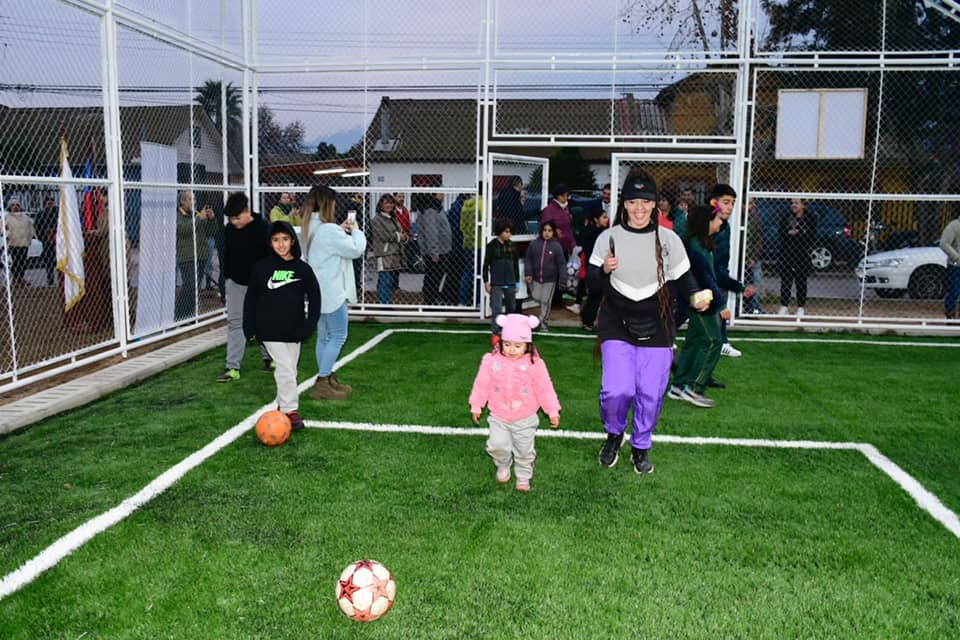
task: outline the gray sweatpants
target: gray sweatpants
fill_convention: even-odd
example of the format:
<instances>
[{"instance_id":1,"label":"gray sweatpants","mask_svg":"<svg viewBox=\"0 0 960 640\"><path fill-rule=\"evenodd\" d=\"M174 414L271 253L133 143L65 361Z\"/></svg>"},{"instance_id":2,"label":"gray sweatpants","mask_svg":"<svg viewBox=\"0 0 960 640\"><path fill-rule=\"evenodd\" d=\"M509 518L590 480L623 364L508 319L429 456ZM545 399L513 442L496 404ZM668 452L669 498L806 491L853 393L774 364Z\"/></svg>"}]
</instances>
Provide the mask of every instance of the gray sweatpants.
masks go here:
<instances>
[{"instance_id":1,"label":"gray sweatpants","mask_svg":"<svg viewBox=\"0 0 960 640\"><path fill-rule=\"evenodd\" d=\"M542 326L546 326L549 318L555 289L557 282L543 282L531 281L529 288L532 299L539 303L539 319Z\"/></svg>"},{"instance_id":2,"label":"gray sweatpants","mask_svg":"<svg viewBox=\"0 0 960 640\"><path fill-rule=\"evenodd\" d=\"M301 347L300 343L282 342L264 342L263 345L267 350L275 365L274 375L277 391L276 398L279 410L286 414L298 410L298 401L299 395L297 379L297 368Z\"/></svg>"},{"instance_id":3,"label":"gray sweatpants","mask_svg":"<svg viewBox=\"0 0 960 640\"><path fill-rule=\"evenodd\" d=\"M535 433L539 423L539 415L535 413L531 416L512 423L502 421L491 415L488 417L489 433L486 445L486 450L493 460L497 468L509 468L512 462L514 466L514 474L517 480L530 480L533 476L536 453L534 446Z\"/></svg>"},{"instance_id":4,"label":"gray sweatpants","mask_svg":"<svg viewBox=\"0 0 960 640\"><path fill-rule=\"evenodd\" d=\"M226 357L226 368L239 370L243 359L246 342L243 329L243 310L247 286L238 284L230 279L225 279L225 288L228 329ZM266 359L269 355L265 347L261 344L260 348L262 357Z\"/></svg>"}]
</instances>

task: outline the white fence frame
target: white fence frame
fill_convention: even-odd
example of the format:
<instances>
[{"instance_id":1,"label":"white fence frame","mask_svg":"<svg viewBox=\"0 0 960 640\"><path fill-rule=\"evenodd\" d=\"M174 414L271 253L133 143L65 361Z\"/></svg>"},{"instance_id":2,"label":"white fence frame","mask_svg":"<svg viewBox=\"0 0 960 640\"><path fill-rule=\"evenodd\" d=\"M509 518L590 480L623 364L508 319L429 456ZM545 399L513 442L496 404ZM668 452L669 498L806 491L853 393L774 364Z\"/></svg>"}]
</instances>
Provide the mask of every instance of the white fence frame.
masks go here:
<instances>
[{"instance_id":1,"label":"white fence frame","mask_svg":"<svg viewBox=\"0 0 960 640\"><path fill-rule=\"evenodd\" d=\"M629 51L602 53L582 51L515 51L498 47L497 24L501 0L486 0L478 28L484 39L479 50L466 58L425 57L418 60L309 60L299 64L275 63L258 58L256 14L260 0L240 0L242 46L239 52L202 41L126 7L122 0L60 0L63 4L99 17L101 28L101 55L107 179L72 181L107 187L111 202L109 247L113 290L114 338L40 362L19 365L15 360L11 371L0 373L0 393L115 355L127 356L130 350L224 320L223 310L204 314L147 335L135 336L129 322L124 232L126 221L123 194L126 188L165 187L198 191L245 189L255 203L261 194L280 191L306 192L309 186L263 187L258 183L259 161L256 114L258 90L273 74L310 73L320 70L368 72L479 69L477 130L479 142L473 171L478 180L484 176L484 224L490 220L492 202L491 161L526 148L542 151L568 146L610 149L612 184L619 183L618 162L625 159L688 162L730 162L731 182L742 196L772 198L811 197L880 202L887 200L960 201L960 194L799 193L752 189L750 149L744 145L754 124L756 97L748 88L760 72L797 69L877 71L923 69L954 71L960 66L960 52L884 51L786 53L750 49L751 35L760 25L759 0L739 3L738 48L722 59L712 58L699 51ZM125 181L122 174L118 30L127 28L242 75L243 184L230 184L226 172L220 185L190 183L159 185ZM612 75L659 70L736 72L734 121L732 135L697 136L534 135L496 134L496 102L499 73L525 73L610 71ZM908 333L935 331L960 335L960 323L893 317L864 320L861 288L861 318L823 316L813 319L737 318L745 326L826 329L893 330ZM440 317L480 319L486 306L485 298L472 308L360 304L350 312L356 316L385 315L399 319ZM365 194L388 191L461 193L464 188L414 188L407 185L365 184L352 190ZM65 183L57 177L0 175L0 189L5 183L57 185ZM221 144L223 167L228 166L226 133ZM734 233L731 255L738 256L740 236ZM616 81L610 87L611 100L615 98ZM616 24L610 26L615 42Z\"/></svg>"}]
</instances>

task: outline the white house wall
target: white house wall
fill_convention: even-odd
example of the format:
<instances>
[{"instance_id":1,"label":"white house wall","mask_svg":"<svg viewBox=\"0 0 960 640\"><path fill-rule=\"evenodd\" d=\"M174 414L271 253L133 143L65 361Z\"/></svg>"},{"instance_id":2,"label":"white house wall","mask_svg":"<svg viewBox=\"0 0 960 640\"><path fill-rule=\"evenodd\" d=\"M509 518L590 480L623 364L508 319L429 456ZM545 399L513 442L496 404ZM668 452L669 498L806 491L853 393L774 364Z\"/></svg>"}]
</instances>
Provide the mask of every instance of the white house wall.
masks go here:
<instances>
[{"instance_id":1,"label":"white house wall","mask_svg":"<svg viewBox=\"0 0 960 640\"><path fill-rule=\"evenodd\" d=\"M438 174L443 177L443 186L447 188L461 187L467 190L474 189L477 181L475 164L427 163L371 163L370 187L374 189L382 186L392 190L397 187L410 186L412 175ZM593 171L598 188L610 180L610 165L601 163L594 163L589 166ZM521 166L498 165L496 170L498 175L512 173L519 175L526 181L529 177L530 167L525 165ZM208 164L207 171L211 170Z\"/></svg>"},{"instance_id":2,"label":"white house wall","mask_svg":"<svg viewBox=\"0 0 960 640\"><path fill-rule=\"evenodd\" d=\"M223 174L220 141L214 139L201 127L201 147L193 150L193 163L199 165L203 165L208 173ZM177 151L177 161L182 164L191 162L192 132L188 128L183 130L176 139L174 146Z\"/></svg>"},{"instance_id":3,"label":"white house wall","mask_svg":"<svg viewBox=\"0 0 960 640\"><path fill-rule=\"evenodd\" d=\"M374 189L380 186L391 188L410 186L412 175L437 174L441 175L443 180L442 185L446 188L460 187L467 191L475 189L477 183L476 168L475 164L425 163L371 163L370 187Z\"/></svg>"}]
</instances>

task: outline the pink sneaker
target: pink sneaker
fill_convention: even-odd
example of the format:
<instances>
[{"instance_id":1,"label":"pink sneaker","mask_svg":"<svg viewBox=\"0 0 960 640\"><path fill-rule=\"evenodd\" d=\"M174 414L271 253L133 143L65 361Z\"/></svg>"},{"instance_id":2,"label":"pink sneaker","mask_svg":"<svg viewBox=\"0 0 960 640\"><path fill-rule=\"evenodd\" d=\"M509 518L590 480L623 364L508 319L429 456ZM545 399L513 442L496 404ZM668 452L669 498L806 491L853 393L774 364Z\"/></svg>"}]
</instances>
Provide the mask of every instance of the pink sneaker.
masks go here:
<instances>
[{"instance_id":1,"label":"pink sneaker","mask_svg":"<svg viewBox=\"0 0 960 640\"><path fill-rule=\"evenodd\" d=\"M509 467L498 467L496 472L496 476L497 482L502 484L506 483L510 480L511 474Z\"/></svg>"},{"instance_id":2,"label":"pink sneaker","mask_svg":"<svg viewBox=\"0 0 960 640\"><path fill-rule=\"evenodd\" d=\"M526 492L530 491L530 484L529 480L518 480L516 484L516 489L522 492Z\"/></svg>"}]
</instances>

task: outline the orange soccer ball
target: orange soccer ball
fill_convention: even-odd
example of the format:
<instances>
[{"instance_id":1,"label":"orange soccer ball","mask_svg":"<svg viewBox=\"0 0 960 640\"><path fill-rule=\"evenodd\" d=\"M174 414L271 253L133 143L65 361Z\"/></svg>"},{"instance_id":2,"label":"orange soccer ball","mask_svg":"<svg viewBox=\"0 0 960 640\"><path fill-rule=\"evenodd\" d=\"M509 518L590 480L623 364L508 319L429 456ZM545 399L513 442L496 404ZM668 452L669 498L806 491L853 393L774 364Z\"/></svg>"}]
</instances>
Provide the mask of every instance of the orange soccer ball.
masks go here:
<instances>
[{"instance_id":1,"label":"orange soccer ball","mask_svg":"<svg viewBox=\"0 0 960 640\"><path fill-rule=\"evenodd\" d=\"M257 437L261 443L267 446L277 446L282 444L288 440L292 429L290 419L282 412L278 410L272 410L261 415L257 421L255 430Z\"/></svg>"}]
</instances>

